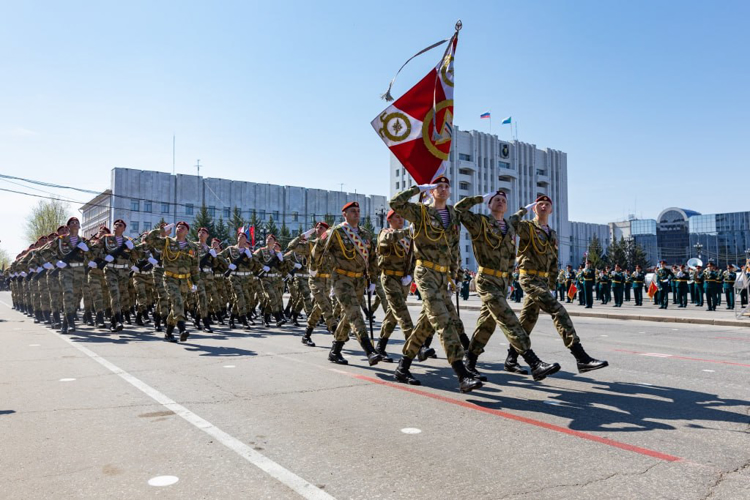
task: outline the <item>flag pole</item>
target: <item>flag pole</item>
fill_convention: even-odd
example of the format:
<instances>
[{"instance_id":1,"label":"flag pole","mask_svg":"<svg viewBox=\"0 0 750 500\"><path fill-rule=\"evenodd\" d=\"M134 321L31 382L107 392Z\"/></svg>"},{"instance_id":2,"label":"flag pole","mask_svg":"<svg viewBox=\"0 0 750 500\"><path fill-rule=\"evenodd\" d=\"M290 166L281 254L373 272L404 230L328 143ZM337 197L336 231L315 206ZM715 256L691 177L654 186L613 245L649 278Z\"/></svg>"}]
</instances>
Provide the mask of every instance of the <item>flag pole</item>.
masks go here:
<instances>
[{"instance_id":1,"label":"flag pole","mask_svg":"<svg viewBox=\"0 0 750 500\"><path fill-rule=\"evenodd\" d=\"M490 113L489 119L490 127L490 136L492 133L492 125L491 110L489 111Z\"/></svg>"}]
</instances>

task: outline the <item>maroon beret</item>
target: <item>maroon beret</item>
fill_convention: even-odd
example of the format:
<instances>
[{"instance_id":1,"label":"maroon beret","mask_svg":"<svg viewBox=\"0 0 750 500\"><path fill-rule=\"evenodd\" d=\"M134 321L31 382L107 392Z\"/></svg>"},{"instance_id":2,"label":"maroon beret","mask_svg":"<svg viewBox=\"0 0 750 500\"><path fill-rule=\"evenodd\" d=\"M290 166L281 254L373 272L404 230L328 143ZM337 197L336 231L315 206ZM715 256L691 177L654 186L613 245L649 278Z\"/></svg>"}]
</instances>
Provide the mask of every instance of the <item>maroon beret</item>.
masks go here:
<instances>
[{"instance_id":1,"label":"maroon beret","mask_svg":"<svg viewBox=\"0 0 750 500\"><path fill-rule=\"evenodd\" d=\"M359 206L358 202L354 201L353 201L345 204L342 208L342 212L343 212L352 207L359 208Z\"/></svg>"}]
</instances>

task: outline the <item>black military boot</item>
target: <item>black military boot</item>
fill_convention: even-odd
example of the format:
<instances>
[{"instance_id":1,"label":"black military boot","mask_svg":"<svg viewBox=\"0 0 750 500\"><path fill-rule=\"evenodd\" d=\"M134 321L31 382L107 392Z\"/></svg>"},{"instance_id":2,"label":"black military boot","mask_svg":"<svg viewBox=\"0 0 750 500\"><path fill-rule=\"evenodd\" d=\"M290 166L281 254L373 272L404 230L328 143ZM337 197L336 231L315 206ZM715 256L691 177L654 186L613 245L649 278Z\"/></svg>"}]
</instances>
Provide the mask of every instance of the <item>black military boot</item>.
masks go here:
<instances>
[{"instance_id":1,"label":"black military boot","mask_svg":"<svg viewBox=\"0 0 750 500\"><path fill-rule=\"evenodd\" d=\"M173 333L175 326L175 325L168 323L167 322L166 329L166 330L164 338L165 341L173 342L177 342L176 338L174 337Z\"/></svg>"},{"instance_id":2,"label":"black military boot","mask_svg":"<svg viewBox=\"0 0 750 500\"><path fill-rule=\"evenodd\" d=\"M236 315L234 314L230 314L229 324L229 328L230 330L236 328L236 324L235 321Z\"/></svg>"},{"instance_id":3,"label":"black military boot","mask_svg":"<svg viewBox=\"0 0 750 500\"><path fill-rule=\"evenodd\" d=\"M211 323L210 316L207 316L207 317L203 319L203 331L207 333L213 333L213 329L211 327Z\"/></svg>"},{"instance_id":4,"label":"black military boot","mask_svg":"<svg viewBox=\"0 0 750 500\"><path fill-rule=\"evenodd\" d=\"M470 340L467 335L466 333L460 333L459 335L459 339L462 346L464 350L468 350L470 344Z\"/></svg>"},{"instance_id":5,"label":"black military boot","mask_svg":"<svg viewBox=\"0 0 750 500\"><path fill-rule=\"evenodd\" d=\"M308 327L305 331L301 342L305 345L312 347L315 347L315 343L312 341L311 336L314 328Z\"/></svg>"},{"instance_id":6,"label":"black military boot","mask_svg":"<svg viewBox=\"0 0 750 500\"><path fill-rule=\"evenodd\" d=\"M424 345L418 351L417 357L420 362L424 361L429 358L433 358L436 357L435 350L428 346Z\"/></svg>"},{"instance_id":7,"label":"black military boot","mask_svg":"<svg viewBox=\"0 0 750 500\"><path fill-rule=\"evenodd\" d=\"M203 328L201 322L202 318L199 312L195 312L193 316L194 320L193 323L195 328L199 330Z\"/></svg>"},{"instance_id":8,"label":"black military boot","mask_svg":"<svg viewBox=\"0 0 750 500\"><path fill-rule=\"evenodd\" d=\"M91 312L90 310L86 310L83 315L83 323L89 326L93 326L93 321L92 317Z\"/></svg>"},{"instance_id":9,"label":"black military boot","mask_svg":"<svg viewBox=\"0 0 750 500\"><path fill-rule=\"evenodd\" d=\"M68 317L70 316L66 315L63 319L62 324L60 329L60 333L65 334L69 333Z\"/></svg>"},{"instance_id":10,"label":"black military boot","mask_svg":"<svg viewBox=\"0 0 750 500\"><path fill-rule=\"evenodd\" d=\"M341 355L341 351L344 345L344 341L334 341L330 352L328 357L329 361L338 364L347 365L348 361Z\"/></svg>"},{"instance_id":11,"label":"black military boot","mask_svg":"<svg viewBox=\"0 0 750 500\"><path fill-rule=\"evenodd\" d=\"M458 360L451 363L451 365L459 379L459 390L463 393L467 393L484 386L481 381L472 377L470 373L467 370L462 360Z\"/></svg>"},{"instance_id":12,"label":"black military boot","mask_svg":"<svg viewBox=\"0 0 750 500\"><path fill-rule=\"evenodd\" d=\"M111 318L110 327L110 332L114 333L118 331L117 320L117 316L113 314Z\"/></svg>"},{"instance_id":13,"label":"black military boot","mask_svg":"<svg viewBox=\"0 0 750 500\"><path fill-rule=\"evenodd\" d=\"M387 338L380 337L377 345L376 350L377 354L381 357L381 360L385 362L392 363L393 359L387 354L386 349L387 344L389 339Z\"/></svg>"},{"instance_id":14,"label":"black military boot","mask_svg":"<svg viewBox=\"0 0 750 500\"><path fill-rule=\"evenodd\" d=\"M142 314L139 310L136 314L135 320L135 324L138 326L145 326L143 321L142 318Z\"/></svg>"},{"instance_id":15,"label":"black military boot","mask_svg":"<svg viewBox=\"0 0 750 500\"><path fill-rule=\"evenodd\" d=\"M68 323L68 331L71 333L76 332L75 317L75 313L71 313L67 315Z\"/></svg>"},{"instance_id":16,"label":"black military boot","mask_svg":"<svg viewBox=\"0 0 750 500\"><path fill-rule=\"evenodd\" d=\"M479 372L476 368L476 364L479 356L475 354L469 350L466 350L463 361L466 369L470 375L477 379L481 381L487 381L487 377Z\"/></svg>"},{"instance_id":17,"label":"black military boot","mask_svg":"<svg viewBox=\"0 0 750 500\"><path fill-rule=\"evenodd\" d=\"M104 316L102 311L98 311L96 314L95 325L98 328L106 328L106 326L104 320Z\"/></svg>"},{"instance_id":18,"label":"black military boot","mask_svg":"<svg viewBox=\"0 0 750 500\"><path fill-rule=\"evenodd\" d=\"M123 320L123 315L122 313L118 313L116 314L115 315L116 327L116 331L121 331L124 329Z\"/></svg>"},{"instance_id":19,"label":"black military boot","mask_svg":"<svg viewBox=\"0 0 750 500\"><path fill-rule=\"evenodd\" d=\"M179 341L184 342L188 340L189 334L186 329L186 326L185 321L178 321L177 323L177 327L180 334L180 336Z\"/></svg>"},{"instance_id":20,"label":"black military boot","mask_svg":"<svg viewBox=\"0 0 750 500\"><path fill-rule=\"evenodd\" d=\"M282 311L279 311L273 314L276 320L276 327L282 327L282 326L287 323L287 320L285 319Z\"/></svg>"},{"instance_id":21,"label":"black military boot","mask_svg":"<svg viewBox=\"0 0 750 500\"><path fill-rule=\"evenodd\" d=\"M509 347L507 356L504 365L504 369L509 372L514 373L526 375L529 372L518 363L518 354L512 346Z\"/></svg>"},{"instance_id":22,"label":"black military boot","mask_svg":"<svg viewBox=\"0 0 750 500\"><path fill-rule=\"evenodd\" d=\"M271 315L269 314L264 314L263 317L263 326L268 328L269 327L271 326Z\"/></svg>"},{"instance_id":23,"label":"black military boot","mask_svg":"<svg viewBox=\"0 0 750 500\"><path fill-rule=\"evenodd\" d=\"M124 320L128 325L132 325L130 314L130 312L129 311L125 311L120 313L120 322L122 323L123 318L124 316Z\"/></svg>"},{"instance_id":24,"label":"black military boot","mask_svg":"<svg viewBox=\"0 0 750 500\"><path fill-rule=\"evenodd\" d=\"M583 373L603 368L608 366L608 362L604 360L598 360L591 357L586 353L580 343L576 343L571 346L570 350L576 359L577 361L577 366L579 373Z\"/></svg>"},{"instance_id":25,"label":"black military boot","mask_svg":"<svg viewBox=\"0 0 750 500\"><path fill-rule=\"evenodd\" d=\"M427 349L427 353L428 357L433 359L437 359L436 351L432 347L431 349L431 344L434 338L434 334L429 336L428 336L424 343L424 345Z\"/></svg>"},{"instance_id":26,"label":"black military boot","mask_svg":"<svg viewBox=\"0 0 750 500\"><path fill-rule=\"evenodd\" d=\"M34 317L34 323L37 324L42 322L42 314L41 310L35 310Z\"/></svg>"},{"instance_id":27,"label":"black military boot","mask_svg":"<svg viewBox=\"0 0 750 500\"><path fill-rule=\"evenodd\" d=\"M61 317L59 312L55 311L52 315L51 325L53 329L57 329L61 327Z\"/></svg>"},{"instance_id":28,"label":"black military boot","mask_svg":"<svg viewBox=\"0 0 750 500\"><path fill-rule=\"evenodd\" d=\"M394 373L394 377L396 381L407 384L412 385L421 385L421 382L415 378L414 378L409 369L413 360L405 356L403 356L399 362L397 369Z\"/></svg>"},{"instance_id":29,"label":"black military boot","mask_svg":"<svg viewBox=\"0 0 750 500\"><path fill-rule=\"evenodd\" d=\"M381 361L380 355L376 352L371 343L369 337L364 337L360 342L361 346L365 352L367 356L369 365L373 366L377 364Z\"/></svg>"},{"instance_id":30,"label":"black military boot","mask_svg":"<svg viewBox=\"0 0 750 500\"><path fill-rule=\"evenodd\" d=\"M158 312L154 312L153 316L154 318L154 328L155 332L161 332L162 330L161 316Z\"/></svg>"},{"instance_id":31,"label":"black military boot","mask_svg":"<svg viewBox=\"0 0 750 500\"><path fill-rule=\"evenodd\" d=\"M522 356L531 369L531 373L535 381L539 381L542 380L548 376L558 372L561 366L557 363L549 364L541 361L531 349L528 349Z\"/></svg>"},{"instance_id":32,"label":"black military boot","mask_svg":"<svg viewBox=\"0 0 750 500\"><path fill-rule=\"evenodd\" d=\"M299 314L295 312L294 311L291 315L291 321L293 325L299 327L301 326L298 321Z\"/></svg>"},{"instance_id":33,"label":"black military boot","mask_svg":"<svg viewBox=\"0 0 750 500\"><path fill-rule=\"evenodd\" d=\"M239 318L240 322L242 323L243 327L245 330L249 330L251 329L251 325L248 322L247 316L245 315L241 315Z\"/></svg>"},{"instance_id":34,"label":"black military boot","mask_svg":"<svg viewBox=\"0 0 750 500\"><path fill-rule=\"evenodd\" d=\"M218 323L219 324L223 326L226 325L224 312L223 314L221 311L216 313L216 316Z\"/></svg>"}]
</instances>

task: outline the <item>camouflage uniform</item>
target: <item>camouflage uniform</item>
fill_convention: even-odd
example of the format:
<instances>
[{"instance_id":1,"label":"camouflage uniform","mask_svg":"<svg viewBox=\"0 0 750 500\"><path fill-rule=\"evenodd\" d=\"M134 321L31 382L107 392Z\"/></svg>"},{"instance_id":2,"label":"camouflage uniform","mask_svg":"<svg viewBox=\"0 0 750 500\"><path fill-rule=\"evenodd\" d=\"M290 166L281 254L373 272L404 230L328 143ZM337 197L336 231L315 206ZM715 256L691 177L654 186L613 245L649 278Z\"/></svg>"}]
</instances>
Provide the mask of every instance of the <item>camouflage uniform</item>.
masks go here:
<instances>
[{"instance_id":1,"label":"camouflage uniform","mask_svg":"<svg viewBox=\"0 0 750 500\"><path fill-rule=\"evenodd\" d=\"M483 201L482 195L463 199L454 206L471 237L475 257L479 266L476 278L476 288L482 303L476 328L472 337L469 351L477 356L482 353L498 322L510 345L519 353L524 354L530 347L530 339L506 300L509 280L515 264L515 249L516 229L527 210L522 209L505 221L505 233L501 228L499 223L492 217L486 215L473 213L469 209Z\"/></svg>"},{"instance_id":2,"label":"camouflage uniform","mask_svg":"<svg viewBox=\"0 0 750 500\"><path fill-rule=\"evenodd\" d=\"M368 336L368 332L362 314L363 298L369 276L376 265L376 259L372 236L362 227L353 228L344 222L328 230L322 251L313 255L319 269L325 259L329 259L333 269L332 277L334 293L342 308L343 316L334 333L335 342L329 358L332 362L334 357L340 361L340 349L348 339L349 328L353 330L368 357L370 365L378 364L380 357L376 354ZM361 248L353 241L358 238Z\"/></svg>"},{"instance_id":3,"label":"camouflage uniform","mask_svg":"<svg viewBox=\"0 0 750 500\"><path fill-rule=\"evenodd\" d=\"M229 246L219 254L219 258L231 267L233 264L237 268L230 271L229 284L233 300L231 325L235 317L241 320L246 327L250 327L246 323L246 317L250 310L249 305L252 301L250 288L247 283L253 279L254 273L259 272L261 267L257 259L253 257L249 249L241 248L237 246Z\"/></svg>"},{"instance_id":4,"label":"camouflage uniform","mask_svg":"<svg viewBox=\"0 0 750 500\"><path fill-rule=\"evenodd\" d=\"M387 313L381 325L379 348L379 354L382 341L384 348L397 323L401 326L405 340L409 338L414 327L406 303L406 298L409 292L410 283L406 285L402 285L402 278L412 275L414 267L411 250L411 237L408 230L385 229L379 234L377 246L378 267L381 273L380 280L386 299Z\"/></svg>"},{"instance_id":5,"label":"camouflage uniform","mask_svg":"<svg viewBox=\"0 0 750 500\"><path fill-rule=\"evenodd\" d=\"M70 235L60 236L49 244L50 256L52 260L56 260L61 263L67 263L59 271L50 275L52 281L57 280L62 288L62 296L67 323L72 326L74 316L80 303L79 293L82 293L83 284L86 278L85 271L85 260L88 250L83 250L83 248L88 249L88 242L80 236L72 240ZM76 248L81 243L82 248ZM58 273L59 277L53 275Z\"/></svg>"},{"instance_id":6,"label":"camouflage uniform","mask_svg":"<svg viewBox=\"0 0 750 500\"><path fill-rule=\"evenodd\" d=\"M282 279L285 275L283 254L279 257L276 252L271 249L265 248L260 248L254 252L254 256L259 262L261 266L265 266L270 268L270 270L260 275L260 281L263 292L263 315L274 315L278 323L281 319L280 316L283 310L283 306L282 295L279 291L280 284L283 291L283 284Z\"/></svg>"},{"instance_id":7,"label":"camouflage uniform","mask_svg":"<svg viewBox=\"0 0 750 500\"><path fill-rule=\"evenodd\" d=\"M180 242L169 236L160 236L161 231L158 227L147 234L146 241L150 246L162 248L162 263L164 267L164 285L167 291L171 309L166 321L168 336L176 324L179 328L180 332L184 332L185 311L184 305L187 294L191 293L191 288L199 281L198 258L198 247L193 243L188 241Z\"/></svg>"},{"instance_id":8,"label":"camouflage uniform","mask_svg":"<svg viewBox=\"0 0 750 500\"><path fill-rule=\"evenodd\" d=\"M313 309L308 318L307 325L307 329L311 331L315 327L322 316L329 331L332 333L337 329L337 323L329 293L331 289L331 275L332 269L329 262L321 259L316 260L315 258L318 254L322 254L325 246L325 240L319 238L315 240L306 242L310 249L311 260L310 261L310 277L308 281L314 304Z\"/></svg>"}]
</instances>

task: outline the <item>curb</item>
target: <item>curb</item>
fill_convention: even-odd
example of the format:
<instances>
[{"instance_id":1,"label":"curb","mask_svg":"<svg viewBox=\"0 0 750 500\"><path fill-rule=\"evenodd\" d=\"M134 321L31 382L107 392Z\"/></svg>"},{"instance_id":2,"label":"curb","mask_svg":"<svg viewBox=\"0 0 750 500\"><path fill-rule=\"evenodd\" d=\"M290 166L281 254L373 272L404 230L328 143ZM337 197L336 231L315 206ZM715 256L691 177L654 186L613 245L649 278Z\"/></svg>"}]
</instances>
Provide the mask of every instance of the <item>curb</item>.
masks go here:
<instances>
[{"instance_id":1,"label":"curb","mask_svg":"<svg viewBox=\"0 0 750 500\"><path fill-rule=\"evenodd\" d=\"M676 317L645 315L635 315L604 313L596 313L571 310L567 309L569 316L574 317L585 317L609 319L645 321L656 322L698 324L720 326L746 327L750 326L750 322L739 320L693 318ZM461 309L473 311L479 311L481 307L474 305L467 305L461 304ZM422 302L407 301L406 306L421 306ZM519 309L512 309L517 313L521 310Z\"/></svg>"}]
</instances>

